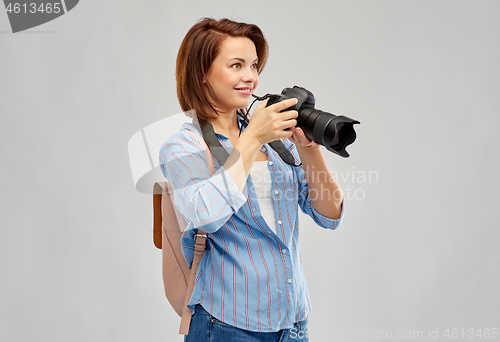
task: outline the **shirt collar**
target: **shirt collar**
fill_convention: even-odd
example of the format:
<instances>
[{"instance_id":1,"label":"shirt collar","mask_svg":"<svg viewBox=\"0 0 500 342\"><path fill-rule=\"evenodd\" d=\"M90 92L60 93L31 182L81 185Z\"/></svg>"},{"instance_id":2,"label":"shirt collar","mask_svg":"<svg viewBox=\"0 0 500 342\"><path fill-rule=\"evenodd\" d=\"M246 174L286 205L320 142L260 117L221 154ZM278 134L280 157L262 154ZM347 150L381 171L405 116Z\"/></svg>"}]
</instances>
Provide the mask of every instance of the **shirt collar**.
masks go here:
<instances>
[{"instance_id":1,"label":"shirt collar","mask_svg":"<svg viewBox=\"0 0 500 342\"><path fill-rule=\"evenodd\" d=\"M248 124L248 123L239 113L237 116L240 129L243 125L243 130L245 129Z\"/></svg>"}]
</instances>

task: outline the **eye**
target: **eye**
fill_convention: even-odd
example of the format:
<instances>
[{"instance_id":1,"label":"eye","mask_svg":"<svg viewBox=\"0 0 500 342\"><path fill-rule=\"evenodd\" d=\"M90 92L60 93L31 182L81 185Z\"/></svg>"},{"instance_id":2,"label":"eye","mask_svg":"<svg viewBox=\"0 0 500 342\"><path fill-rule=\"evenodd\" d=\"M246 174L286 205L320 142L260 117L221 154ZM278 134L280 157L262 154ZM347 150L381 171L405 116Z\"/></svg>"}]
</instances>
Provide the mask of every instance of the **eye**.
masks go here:
<instances>
[{"instance_id":1,"label":"eye","mask_svg":"<svg viewBox=\"0 0 500 342\"><path fill-rule=\"evenodd\" d=\"M256 63L252 65L253 70L254 69L257 69L258 68L258 64Z\"/></svg>"},{"instance_id":2,"label":"eye","mask_svg":"<svg viewBox=\"0 0 500 342\"><path fill-rule=\"evenodd\" d=\"M231 64L231 68L241 68L241 63L236 63L232 65Z\"/></svg>"}]
</instances>

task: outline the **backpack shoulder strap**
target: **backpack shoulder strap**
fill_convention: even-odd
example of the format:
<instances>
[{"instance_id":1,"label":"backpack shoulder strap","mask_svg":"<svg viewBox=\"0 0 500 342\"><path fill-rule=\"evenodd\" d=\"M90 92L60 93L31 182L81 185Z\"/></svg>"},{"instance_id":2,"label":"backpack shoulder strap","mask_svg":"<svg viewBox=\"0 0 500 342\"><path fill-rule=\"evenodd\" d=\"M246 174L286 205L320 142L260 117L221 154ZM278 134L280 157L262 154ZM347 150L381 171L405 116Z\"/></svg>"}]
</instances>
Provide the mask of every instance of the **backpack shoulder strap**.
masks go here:
<instances>
[{"instance_id":1,"label":"backpack shoulder strap","mask_svg":"<svg viewBox=\"0 0 500 342\"><path fill-rule=\"evenodd\" d=\"M214 170L214 165L213 160L211 156L210 150L206 143L204 139L203 139L197 134L195 132L186 130L185 132L189 133L191 135L197 139L200 144L204 149L206 154L207 164L208 167L211 175L213 175L215 171Z\"/></svg>"}]
</instances>

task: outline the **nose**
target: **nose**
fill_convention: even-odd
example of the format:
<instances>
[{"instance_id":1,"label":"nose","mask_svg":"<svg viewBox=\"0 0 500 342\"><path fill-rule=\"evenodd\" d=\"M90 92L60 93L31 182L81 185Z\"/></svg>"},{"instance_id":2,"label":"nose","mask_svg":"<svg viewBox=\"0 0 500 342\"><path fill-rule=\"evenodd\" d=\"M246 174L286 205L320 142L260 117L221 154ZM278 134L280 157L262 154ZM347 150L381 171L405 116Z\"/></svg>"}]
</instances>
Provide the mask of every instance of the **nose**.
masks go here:
<instances>
[{"instance_id":1,"label":"nose","mask_svg":"<svg viewBox=\"0 0 500 342\"><path fill-rule=\"evenodd\" d=\"M247 67L249 68L245 68L245 71L242 78L242 81L246 83L254 83L258 81L258 75L257 70L251 67Z\"/></svg>"}]
</instances>

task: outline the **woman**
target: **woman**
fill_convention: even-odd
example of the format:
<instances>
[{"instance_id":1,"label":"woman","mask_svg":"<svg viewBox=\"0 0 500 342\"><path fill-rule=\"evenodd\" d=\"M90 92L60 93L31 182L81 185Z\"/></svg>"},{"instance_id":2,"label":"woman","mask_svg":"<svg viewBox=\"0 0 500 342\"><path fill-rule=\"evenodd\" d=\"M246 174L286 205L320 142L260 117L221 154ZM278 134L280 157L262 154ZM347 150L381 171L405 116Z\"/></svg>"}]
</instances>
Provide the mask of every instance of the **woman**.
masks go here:
<instances>
[{"instance_id":1,"label":"woman","mask_svg":"<svg viewBox=\"0 0 500 342\"><path fill-rule=\"evenodd\" d=\"M194 25L186 35L178 53L176 74L179 103L184 111L193 110L200 125L214 130L218 141L230 155L223 165L211 153L216 172L212 176L207 165L208 161L203 147L188 131L203 135L192 123L185 123L178 132L170 137L160 150L160 162L163 173L173 186L176 206L189 223L182 237L183 252L189 265L192 261L194 238L198 229L207 232L207 246L197 273L195 287L188 307L194 312L186 341L285 341L292 337L296 341L308 341L307 318L310 308L309 297L300 259L299 246L298 207L323 228L334 229L339 225L343 215L342 191L328 169L318 145L307 139L301 129L295 127L298 113L293 110L283 111L296 103L297 99L289 99L267 107L265 101L256 107L249 122L245 110L259 82L259 75L267 60L267 43L261 31L257 26L224 19L219 21L206 18ZM286 163L268 143L277 140L281 142L296 163Z\"/></svg>"}]
</instances>

